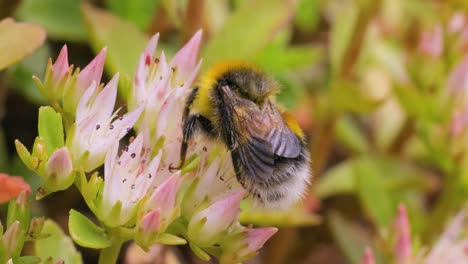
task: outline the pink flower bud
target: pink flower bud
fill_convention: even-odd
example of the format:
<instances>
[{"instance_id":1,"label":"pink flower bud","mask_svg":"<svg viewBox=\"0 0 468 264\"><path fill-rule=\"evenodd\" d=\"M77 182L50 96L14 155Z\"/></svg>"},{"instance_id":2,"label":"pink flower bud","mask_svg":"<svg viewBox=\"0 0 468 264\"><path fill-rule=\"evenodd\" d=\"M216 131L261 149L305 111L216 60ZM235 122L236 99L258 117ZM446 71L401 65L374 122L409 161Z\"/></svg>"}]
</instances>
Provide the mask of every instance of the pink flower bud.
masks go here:
<instances>
[{"instance_id":1,"label":"pink flower bud","mask_svg":"<svg viewBox=\"0 0 468 264\"><path fill-rule=\"evenodd\" d=\"M194 215L190 221L188 227L188 235L191 240L201 247L210 246L216 243L219 238L224 232L228 232L229 227L236 221L240 211L239 206L244 194L243 191L236 191L213 203L207 208Z\"/></svg>"},{"instance_id":2,"label":"pink flower bud","mask_svg":"<svg viewBox=\"0 0 468 264\"><path fill-rule=\"evenodd\" d=\"M61 50L56 60L52 66L53 80L56 85L68 72L69 70L68 58L67 47L68 46L64 45Z\"/></svg>"},{"instance_id":3,"label":"pink flower bud","mask_svg":"<svg viewBox=\"0 0 468 264\"><path fill-rule=\"evenodd\" d=\"M396 244L395 248L396 258L398 263L412 263L413 256L412 253L412 249L410 233L410 228L406 209L404 205L400 205L398 210L398 214L395 223L395 228L397 237L396 240Z\"/></svg>"},{"instance_id":4,"label":"pink flower bud","mask_svg":"<svg viewBox=\"0 0 468 264\"><path fill-rule=\"evenodd\" d=\"M361 260L360 264L375 264L375 260L372 249L370 247L366 247L364 254Z\"/></svg>"},{"instance_id":5,"label":"pink flower bud","mask_svg":"<svg viewBox=\"0 0 468 264\"><path fill-rule=\"evenodd\" d=\"M419 46L419 48L422 52L435 58L440 57L443 51L443 33L442 26L440 25L436 25L432 30L424 31L422 34Z\"/></svg>"},{"instance_id":6,"label":"pink flower bud","mask_svg":"<svg viewBox=\"0 0 468 264\"><path fill-rule=\"evenodd\" d=\"M194 68L199 68L196 67L199 47L201 43L202 37L202 30L198 30L195 34L185 46L180 49L171 61L170 65L176 69L175 73L175 77L176 83L178 83L183 80L191 79L190 76Z\"/></svg>"},{"instance_id":7,"label":"pink flower bud","mask_svg":"<svg viewBox=\"0 0 468 264\"><path fill-rule=\"evenodd\" d=\"M69 151L66 147L63 147L53 152L53 153L47 162L45 173L45 182L43 188L49 191L55 191L67 189L74 181L73 168L72 160L71 159L71 155Z\"/></svg>"},{"instance_id":8,"label":"pink flower bud","mask_svg":"<svg viewBox=\"0 0 468 264\"><path fill-rule=\"evenodd\" d=\"M246 241L248 245L247 248L239 252L240 257L241 256L246 256L256 252L257 251L261 248L262 248L266 241L272 237L278 230L277 228L271 227L265 227L263 228L250 228L246 230L247 236Z\"/></svg>"},{"instance_id":9,"label":"pink flower bud","mask_svg":"<svg viewBox=\"0 0 468 264\"><path fill-rule=\"evenodd\" d=\"M83 68L83 70L79 74L77 78L77 82L76 86L78 98L82 95L85 90L94 82L98 85L100 84L104 66L105 58L106 58L107 48L103 48L89 64Z\"/></svg>"}]
</instances>

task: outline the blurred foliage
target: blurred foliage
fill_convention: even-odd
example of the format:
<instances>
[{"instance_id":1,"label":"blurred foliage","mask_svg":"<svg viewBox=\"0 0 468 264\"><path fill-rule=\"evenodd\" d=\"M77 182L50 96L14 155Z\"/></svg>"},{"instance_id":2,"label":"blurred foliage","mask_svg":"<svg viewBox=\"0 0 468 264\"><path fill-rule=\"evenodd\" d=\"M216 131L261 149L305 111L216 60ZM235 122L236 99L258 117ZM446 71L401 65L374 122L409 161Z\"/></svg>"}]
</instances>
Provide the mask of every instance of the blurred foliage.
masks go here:
<instances>
[{"instance_id":1,"label":"blurred foliage","mask_svg":"<svg viewBox=\"0 0 468 264\"><path fill-rule=\"evenodd\" d=\"M94 0L22 0L9 3L0 0L1 17L12 17L0 21L0 123L0 169L8 172L25 173L12 149L14 139L20 137L21 141L32 143L36 129L35 111L23 110L42 104L44 100L33 85L31 75L43 76L47 57L55 58L65 42L78 64L87 61L104 47L108 48L106 67L107 77L120 71L122 85L131 78L141 51L151 35L160 32L160 42L168 56L201 27L204 31L204 43L202 47L203 69L207 69L215 62L226 59L245 59L258 64L276 78L284 87L278 98L297 118L307 135L312 155L313 182L302 206L283 213L257 211L247 206L241 218L247 223L296 227L283 230L264 252L273 263L285 263L291 258L300 263L336 263L319 257L318 251L326 245L329 255L337 255L342 262L358 263L366 246L372 246L377 263L388 263L394 260L391 253L393 242L389 231L399 204L405 204L409 212L412 234L423 245L431 245L437 238L448 219L466 203L468 195L468 116L466 100L468 96L468 67L463 62L468 51L468 5L465 1L407 0L326 0L258 0L254 1L234 0ZM61 219L77 201L76 194L70 193L58 208L49 203L41 205L53 218ZM320 234L325 242L301 243L296 237L309 241L312 233ZM62 236L55 226L47 222L47 231ZM81 225L81 215L73 215L71 224ZM86 263L94 263L93 254L83 257ZM281 244L288 244L290 249L274 250ZM301 229L312 231L291 235ZM71 234L87 236L99 234ZM32 186L39 186L36 179Z\"/></svg>"}]
</instances>

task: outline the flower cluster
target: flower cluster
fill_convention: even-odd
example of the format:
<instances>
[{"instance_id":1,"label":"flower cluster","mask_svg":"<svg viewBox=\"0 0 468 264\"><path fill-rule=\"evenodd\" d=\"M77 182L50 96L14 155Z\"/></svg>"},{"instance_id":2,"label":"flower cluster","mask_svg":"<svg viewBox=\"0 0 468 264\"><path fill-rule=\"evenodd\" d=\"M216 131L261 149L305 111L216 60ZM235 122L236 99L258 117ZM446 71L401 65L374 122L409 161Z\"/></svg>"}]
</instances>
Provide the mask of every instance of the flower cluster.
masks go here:
<instances>
[{"instance_id":1,"label":"flower cluster","mask_svg":"<svg viewBox=\"0 0 468 264\"><path fill-rule=\"evenodd\" d=\"M400 206L395 222L394 229L396 237L394 252L395 263L407 264L420 263L432 264L441 263L467 263L468 261L467 247L468 243L468 239L463 237L466 227L467 216L465 212L458 213L430 251L427 254L422 251L418 254L413 254L413 245L410 232L410 227L407 212L405 206ZM368 247L364 253L361 264L372 264L376 263L372 250Z\"/></svg>"},{"instance_id":2,"label":"flower cluster","mask_svg":"<svg viewBox=\"0 0 468 264\"><path fill-rule=\"evenodd\" d=\"M153 36L140 58L131 86L123 96L128 110L126 114L121 114L125 107L115 108L119 79L118 73L105 85L100 84L107 49L103 49L90 64L81 71L68 64L66 45L54 63L49 61L45 81L35 80L41 91L51 102L51 107L43 107L39 113L39 134L31 152L17 140L16 146L22 160L32 170L42 177L44 181L38 193L38 199L52 192L66 189L75 183L86 202L101 224L93 227L104 232L108 242L100 244L90 241L74 240L80 245L106 249L115 241L134 240L141 248L148 249L153 243L172 244L188 243L195 254L206 260L212 255L227 263L244 261L256 255L256 251L278 230L270 227L262 228L243 227L239 222L240 203L244 196L244 191L235 179L229 154L223 147L198 139L191 142L187 165L179 171L172 172L169 165L178 163L182 136L181 125L184 104L198 73L201 63L197 58L202 32L198 32L169 62L163 52L155 56L158 35ZM69 224L72 238L81 237L76 234L82 231ZM130 137L128 145L120 141L133 129L135 136ZM96 169L104 165L104 175L100 176ZM76 214L71 214L71 222Z\"/></svg>"}]
</instances>

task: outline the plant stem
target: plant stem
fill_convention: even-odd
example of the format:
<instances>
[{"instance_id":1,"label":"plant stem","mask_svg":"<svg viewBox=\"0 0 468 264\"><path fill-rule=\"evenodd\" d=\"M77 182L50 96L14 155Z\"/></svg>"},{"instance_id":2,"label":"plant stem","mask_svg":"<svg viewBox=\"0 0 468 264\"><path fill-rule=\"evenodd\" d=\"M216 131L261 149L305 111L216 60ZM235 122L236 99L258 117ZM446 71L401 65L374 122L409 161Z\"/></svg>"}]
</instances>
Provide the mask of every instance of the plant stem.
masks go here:
<instances>
[{"instance_id":1,"label":"plant stem","mask_svg":"<svg viewBox=\"0 0 468 264\"><path fill-rule=\"evenodd\" d=\"M113 240L113 242L111 246L107 248L102 249L99 256L99 264L113 264L117 263L117 261L123 241L119 239L117 240Z\"/></svg>"}]
</instances>

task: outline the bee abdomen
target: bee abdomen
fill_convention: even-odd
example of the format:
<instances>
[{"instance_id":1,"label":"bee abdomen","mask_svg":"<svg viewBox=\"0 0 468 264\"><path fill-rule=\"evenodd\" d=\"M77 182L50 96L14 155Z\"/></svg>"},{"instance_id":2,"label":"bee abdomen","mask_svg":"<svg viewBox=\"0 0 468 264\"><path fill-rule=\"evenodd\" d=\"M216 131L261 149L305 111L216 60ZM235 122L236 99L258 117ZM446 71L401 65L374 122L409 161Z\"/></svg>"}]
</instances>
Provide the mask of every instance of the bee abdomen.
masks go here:
<instances>
[{"instance_id":1,"label":"bee abdomen","mask_svg":"<svg viewBox=\"0 0 468 264\"><path fill-rule=\"evenodd\" d=\"M262 182L251 177L241 175L239 180L247 191L252 195L258 205L265 207L271 207L275 208L288 206L301 198L304 194L310 181L309 160L309 153L304 147L297 158L284 158L278 157L275 161L272 175L264 175Z\"/></svg>"}]
</instances>

